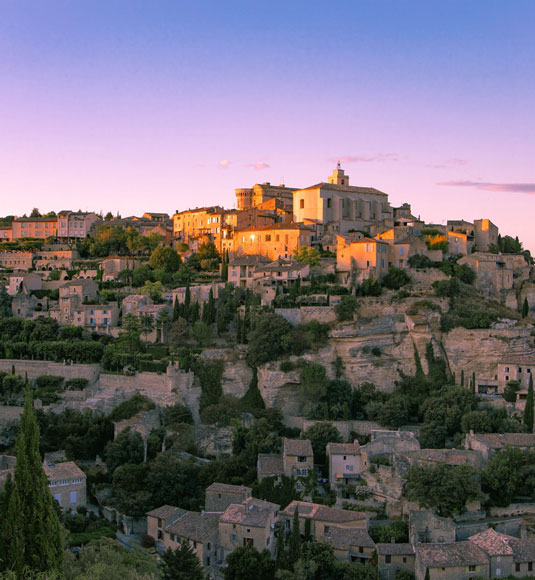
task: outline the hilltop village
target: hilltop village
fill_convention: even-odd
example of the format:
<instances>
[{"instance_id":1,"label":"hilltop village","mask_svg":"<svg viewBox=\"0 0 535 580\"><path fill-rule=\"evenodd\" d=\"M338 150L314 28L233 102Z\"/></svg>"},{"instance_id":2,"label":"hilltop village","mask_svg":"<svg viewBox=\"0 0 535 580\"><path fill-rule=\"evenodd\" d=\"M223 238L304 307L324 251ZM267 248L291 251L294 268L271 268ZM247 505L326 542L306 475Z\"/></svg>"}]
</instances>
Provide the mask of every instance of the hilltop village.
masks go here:
<instances>
[{"instance_id":1,"label":"hilltop village","mask_svg":"<svg viewBox=\"0 0 535 580\"><path fill-rule=\"evenodd\" d=\"M426 223L408 203L392 208L386 192L354 185L339 163L327 181L303 188L265 183L236 190L236 210L214 206L124 217L68 210L0 219L0 486L8 488L17 468L16 440L25 394L30 393L40 432L40 459L64 529L67 578L78 578L94 551L104 550L103 539L136 553L144 562L132 578L164 578L174 578L171 568L192 566L189 579L217 579L454 580L535 576L535 450L533 376L535 372L535 269L533 259L513 232L501 233L489 217L463 219L446 215L442 224ZM0 511L7 502L0 491Z\"/></svg>"}]
</instances>

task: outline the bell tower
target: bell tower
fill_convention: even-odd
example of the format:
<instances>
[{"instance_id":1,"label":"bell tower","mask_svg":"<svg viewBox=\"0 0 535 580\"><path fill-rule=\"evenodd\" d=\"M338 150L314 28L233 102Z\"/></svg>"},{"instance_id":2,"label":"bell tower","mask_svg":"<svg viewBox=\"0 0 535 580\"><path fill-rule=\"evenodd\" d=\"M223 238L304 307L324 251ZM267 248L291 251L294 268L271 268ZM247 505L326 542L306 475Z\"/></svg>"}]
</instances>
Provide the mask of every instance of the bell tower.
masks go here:
<instances>
[{"instance_id":1,"label":"bell tower","mask_svg":"<svg viewBox=\"0 0 535 580\"><path fill-rule=\"evenodd\" d=\"M337 162L337 168L333 172L331 176L329 176L328 181L330 184L343 185L349 185L349 176L345 175L344 171L341 167L340 161Z\"/></svg>"}]
</instances>

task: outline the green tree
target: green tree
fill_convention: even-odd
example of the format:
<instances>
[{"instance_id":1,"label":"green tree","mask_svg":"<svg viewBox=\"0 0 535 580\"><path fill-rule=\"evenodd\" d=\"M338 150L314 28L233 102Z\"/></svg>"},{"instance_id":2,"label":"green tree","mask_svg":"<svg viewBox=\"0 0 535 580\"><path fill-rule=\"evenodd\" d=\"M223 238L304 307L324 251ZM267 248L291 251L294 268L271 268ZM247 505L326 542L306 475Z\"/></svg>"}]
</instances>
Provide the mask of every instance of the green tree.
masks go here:
<instances>
[{"instance_id":1,"label":"green tree","mask_svg":"<svg viewBox=\"0 0 535 580\"><path fill-rule=\"evenodd\" d=\"M226 558L227 565L223 570L225 580L250 580L254 578L256 580L273 580L275 571L275 562L271 559L271 555L266 549L261 552L250 546L244 546L236 549Z\"/></svg>"},{"instance_id":2,"label":"green tree","mask_svg":"<svg viewBox=\"0 0 535 580\"><path fill-rule=\"evenodd\" d=\"M203 567L197 556L188 542L182 542L180 546L174 550L168 548L163 555L163 576L164 580L204 580L205 576Z\"/></svg>"},{"instance_id":3,"label":"green tree","mask_svg":"<svg viewBox=\"0 0 535 580\"><path fill-rule=\"evenodd\" d=\"M301 439L310 439L313 450L315 463L324 464L326 459L326 446L329 442L338 443L343 442L339 432L333 424L328 422L319 422L316 423L301 434Z\"/></svg>"},{"instance_id":4,"label":"green tree","mask_svg":"<svg viewBox=\"0 0 535 580\"><path fill-rule=\"evenodd\" d=\"M358 305L357 299L352 295L346 295L341 298L339 303L335 305L334 310L338 321L349 321L353 320L353 317Z\"/></svg>"},{"instance_id":5,"label":"green tree","mask_svg":"<svg viewBox=\"0 0 535 580\"><path fill-rule=\"evenodd\" d=\"M300 246L295 248L293 253L295 260L301 263L309 264L311 266L319 266L320 262L320 257L321 255L318 249L316 248L305 246Z\"/></svg>"},{"instance_id":6,"label":"green tree","mask_svg":"<svg viewBox=\"0 0 535 580\"><path fill-rule=\"evenodd\" d=\"M138 464L144 461L144 445L141 435L136 431L131 431L130 428L126 428L118 434L114 441L109 443L106 448L106 463L109 474L113 474L116 468L121 465L128 463Z\"/></svg>"},{"instance_id":7,"label":"green tree","mask_svg":"<svg viewBox=\"0 0 535 580\"><path fill-rule=\"evenodd\" d=\"M289 538L289 562L297 562L301 556L301 537L299 517L299 511L297 504L292 518L292 525Z\"/></svg>"},{"instance_id":8,"label":"green tree","mask_svg":"<svg viewBox=\"0 0 535 580\"><path fill-rule=\"evenodd\" d=\"M282 317L276 314L266 313L259 316L256 320L253 330L249 333L248 340L249 346L247 356L247 361L251 366L256 367L275 359L283 355L290 349L291 331L291 324Z\"/></svg>"},{"instance_id":9,"label":"green tree","mask_svg":"<svg viewBox=\"0 0 535 580\"><path fill-rule=\"evenodd\" d=\"M528 316L529 312L529 306L527 298L527 296L524 300L522 307L522 317L524 318Z\"/></svg>"},{"instance_id":10,"label":"green tree","mask_svg":"<svg viewBox=\"0 0 535 580\"><path fill-rule=\"evenodd\" d=\"M0 543L4 550L2 565L4 569L12 569L18 577L22 577L24 569L34 572L47 572L52 576L63 571L63 551L60 522L42 465L39 449L39 428L36 420L31 392L27 389L23 414L21 416L16 444L16 464L13 484L6 499L7 504L6 517L1 524Z\"/></svg>"},{"instance_id":11,"label":"green tree","mask_svg":"<svg viewBox=\"0 0 535 580\"><path fill-rule=\"evenodd\" d=\"M154 249L150 257L149 263L152 269L163 269L167 272L176 272L179 268L181 263L181 259L177 252L169 247L164 246Z\"/></svg>"},{"instance_id":12,"label":"green tree","mask_svg":"<svg viewBox=\"0 0 535 580\"><path fill-rule=\"evenodd\" d=\"M192 334L198 345L206 347L210 344L212 335L212 327L206 323L198 319L193 325L192 330Z\"/></svg>"},{"instance_id":13,"label":"green tree","mask_svg":"<svg viewBox=\"0 0 535 580\"><path fill-rule=\"evenodd\" d=\"M527 428L529 433L533 433L534 421L534 399L533 378L533 374L530 374L527 399L525 408L524 412L523 421Z\"/></svg>"},{"instance_id":14,"label":"green tree","mask_svg":"<svg viewBox=\"0 0 535 580\"><path fill-rule=\"evenodd\" d=\"M405 398L398 396L391 396L383 405L379 413L378 420L381 425L397 429L408 422L408 407Z\"/></svg>"},{"instance_id":15,"label":"green tree","mask_svg":"<svg viewBox=\"0 0 535 580\"><path fill-rule=\"evenodd\" d=\"M403 269L392 266L389 270L387 274L383 277L382 282L383 286L390 289L397 290L411 281L409 274Z\"/></svg>"}]
</instances>

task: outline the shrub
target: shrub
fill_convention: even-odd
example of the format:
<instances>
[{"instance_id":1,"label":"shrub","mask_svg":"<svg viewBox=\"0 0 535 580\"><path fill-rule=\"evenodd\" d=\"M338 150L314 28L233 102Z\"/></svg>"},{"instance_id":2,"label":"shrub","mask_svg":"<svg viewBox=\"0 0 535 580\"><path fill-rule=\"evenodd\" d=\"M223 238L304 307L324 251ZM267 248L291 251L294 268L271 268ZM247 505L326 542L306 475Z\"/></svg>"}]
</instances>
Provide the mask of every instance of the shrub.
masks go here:
<instances>
[{"instance_id":1,"label":"shrub","mask_svg":"<svg viewBox=\"0 0 535 580\"><path fill-rule=\"evenodd\" d=\"M354 295L347 295L342 297L340 302L334 308L336 316L338 321L344 321L353 320L353 317L358 305L357 300Z\"/></svg>"},{"instance_id":2,"label":"shrub","mask_svg":"<svg viewBox=\"0 0 535 580\"><path fill-rule=\"evenodd\" d=\"M59 376L45 375L41 375L35 379L35 385L37 389L48 388L61 389L64 380L63 377Z\"/></svg>"},{"instance_id":3,"label":"shrub","mask_svg":"<svg viewBox=\"0 0 535 580\"><path fill-rule=\"evenodd\" d=\"M399 290L403 286L409 283L411 279L409 275L405 270L395 267L391 267L388 272L383 278L382 283L384 287L394 290Z\"/></svg>"},{"instance_id":4,"label":"shrub","mask_svg":"<svg viewBox=\"0 0 535 580\"><path fill-rule=\"evenodd\" d=\"M295 369L295 364L291 361L282 361L280 364L280 371L286 373L291 371Z\"/></svg>"},{"instance_id":5,"label":"shrub","mask_svg":"<svg viewBox=\"0 0 535 580\"><path fill-rule=\"evenodd\" d=\"M129 419L142 411L147 411L155 408L154 402L144 395L136 392L129 400L125 401L116 407L109 416L110 419L115 422Z\"/></svg>"},{"instance_id":6,"label":"shrub","mask_svg":"<svg viewBox=\"0 0 535 580\"><path fill-rule=\"evenodd\" d=\"M82 378L73 378L75 379L70 379L66 381L64 386L66 390L83 390L88 387L89 383L88 379Z\"/></svg>"},{"instance_id":7,"label":"shrub","mask_svg":"<svg viewBox=\"0 0 535 580\"><path fill-rule=\"evenodd\" d=\"M408 260L408 263L411 268L418 269L423 269L433 267L434 264L427 256L418 254L411 255Z\"/></svg>"},{"instance_id":8,"label":"shrub","mask_svg":"<svg viewBox=\"0 0 535 580\"><path fill-rule=\"evenodd\" d=\"M509 381L505 387L503 394L503 398L508 402L512 403L516 402L517 392L520 388L520 381Z\"/></svg>"}]
</instances>

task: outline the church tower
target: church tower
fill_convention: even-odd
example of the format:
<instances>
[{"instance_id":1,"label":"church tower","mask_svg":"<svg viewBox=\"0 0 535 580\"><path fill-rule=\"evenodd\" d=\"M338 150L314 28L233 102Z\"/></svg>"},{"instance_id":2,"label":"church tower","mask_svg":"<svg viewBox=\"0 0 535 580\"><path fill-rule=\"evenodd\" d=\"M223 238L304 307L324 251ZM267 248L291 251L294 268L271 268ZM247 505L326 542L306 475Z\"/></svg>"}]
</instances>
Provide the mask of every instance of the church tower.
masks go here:
<instances>
[{"instance_id":1,"label":"church tower","mask_svg":"<svg viewBox=\"0 0 535 580\"><path fill-rule=\"evenodd\" d=\"M340 162L337 162L337 168L333 172L331 176L329 176L328 181L330 184L343 185L349 185L349 176L345 175L344 171L341 167Z\"/></svg>"}]
</instances>

